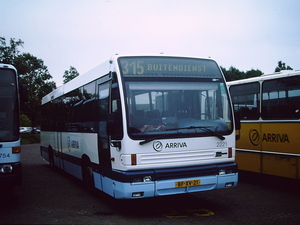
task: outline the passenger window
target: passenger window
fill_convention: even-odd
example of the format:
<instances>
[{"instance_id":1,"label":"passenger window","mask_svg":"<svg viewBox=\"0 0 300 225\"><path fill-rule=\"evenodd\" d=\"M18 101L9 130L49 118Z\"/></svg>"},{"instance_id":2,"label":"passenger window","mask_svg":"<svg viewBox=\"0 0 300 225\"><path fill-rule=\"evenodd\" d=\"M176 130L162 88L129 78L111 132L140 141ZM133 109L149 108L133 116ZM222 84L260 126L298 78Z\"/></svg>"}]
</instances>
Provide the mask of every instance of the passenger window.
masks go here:
<instances>
[{"instance_id":1,"label":"passenger window","mask_svg":"<svg viewBox=\"0 0 300 225\"><path fill-rule=\"evenodd\" d=\"M234 110L240 114L240 118L243 120L257 120L259 117L259 84L257 81L256 83L252 83L233 86L230 87L230 92L232 99Z\"/></svg>"},{"instance_id":2,"label":"passenger window","mask_svg":"<svg viewBox=\"0 0 300 225\"><path fill-rule=\"evenodd\" d=\"M262 98L263 96L262 103L262 119L300 119L300 77L290 77L288 78L283 78L274 80L266 81L263 84L262 89L263 93Z\"/></svg>"}]
</instances>

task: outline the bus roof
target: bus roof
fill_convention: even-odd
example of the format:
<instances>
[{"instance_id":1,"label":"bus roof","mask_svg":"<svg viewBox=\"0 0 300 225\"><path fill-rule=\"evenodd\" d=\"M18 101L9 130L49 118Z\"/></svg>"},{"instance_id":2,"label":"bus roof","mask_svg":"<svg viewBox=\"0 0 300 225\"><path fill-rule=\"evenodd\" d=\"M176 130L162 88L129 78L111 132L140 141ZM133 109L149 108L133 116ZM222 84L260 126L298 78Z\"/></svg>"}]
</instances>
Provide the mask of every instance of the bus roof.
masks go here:
<instances>
[{"instance_id":1,"label":"bus roof","mask_svg":"<svg viewBox=\"0 0 300 225\"><path fill-rule=\"evenodd\" d=\"M62 95L71 91L85 84L87 84L93 81L102 76L107 74L111 71L115 71L118 66L117 63L117 59L120 57L143 57L148 56L153 57L177 57L182 58L182 57L186 58L205 59L215 61L214 59L205 57L185 56L176 55L154 54L127 54L121 55L115 54L117 55L114 55L108 60L97 66L86 73L83 74L78 76L65 84L64 84L43 97L42 100L42 104L44 104L52 100L57 98Z\"/></svg>"},{"instance_id":2,"label":"bus roof","mask_svg":"<svg viewBox=\"0 0 300 225\"><path fill-rule=\"evenodd\" d=\"M12 65L8 64L0 63L0 68L11 69L16 70L16 68Z\"/></svg>"},{"instance_id":3,"label":"bus roof","mask_svg":"<svg viewBox=\"0 0 300 225\"><path fill-rule=\"evenodd\" d=\"M60 96L73 90L78 87L88 83L98 78L102 75L106 74L110 71L110 67L111 65L109 60L105 61L105 62L82 75L80 75L63 85L54 90L42 98L42 104L44 104Z\"/></svg>"},{"instance_id":4,"label":"bus roof","mask_svg":"<svg viewBox=\"0 0 300 225\"><path fill-rule=\"evenodd\" d=\"M260 76L256 77L249 78L232 81L227 82L228 87L229 86L233 85L242 84L248 83L261 81L268 80L276 79L281 78L295 76L299 76L300 74L300 70L281 70L283 71L273 73L271 74L264 74Z\"/></svg>"}]
</instances>

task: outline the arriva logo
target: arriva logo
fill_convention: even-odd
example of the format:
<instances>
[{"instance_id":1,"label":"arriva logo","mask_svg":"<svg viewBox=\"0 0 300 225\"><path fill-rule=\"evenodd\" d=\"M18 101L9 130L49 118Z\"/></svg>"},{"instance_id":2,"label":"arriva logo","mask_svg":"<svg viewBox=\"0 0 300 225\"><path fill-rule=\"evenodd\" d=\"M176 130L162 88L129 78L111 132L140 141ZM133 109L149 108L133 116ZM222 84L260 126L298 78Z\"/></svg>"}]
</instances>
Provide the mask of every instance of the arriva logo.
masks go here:
<instances>
[{"instance_id":1,"label":"arriva logo","mask_svg":"<svg viewBox=\"0 0 300 225\"><path fill-rule=\"evenodd\" d=\"M163 147L163 144L159 141L155 141L154 140L153 145L154 150L159 152L162 151Z\"/></svg>"},{"instance_id":2,"label":"arriva logo","mask_svg":"<svg viewBox=\"0 0 300 225\"><path fill-rule=\"evenodd\" d=\"M154 141L153 144L153 148L154 150L159 152L163 150L163 148L187 148L187 146L186 142L183 142L179 143L181 142L173 143L166 143L165 147L164 145L163 147L163 143L159 141Z\"/></svg>"},{"instance_id":3,"label":"arriva logo","mask_svg":"<svg viewBox=\"0 0 300 225\"><path fill-rule=\"evenodd\" d=\"M249 132L249 138L251 143L255 146L256 146L258 145L260 141L259 132L255 129L251 129Z\"/></svg>"},{"instance_id":4,"label":"arriva logo","mask_svg":"<svg viewBox=\"0 0 300 225\"><path fill-rule=\"evenodd\" d=\"M251 143L255 146L257 146L260 144L260 140L263 142L267 142L284 143L290 143L289 138L287 134L283 134L269 133L263 133L262 137L262 141L260 138L259 132L255 129L250 129L249 134L249 139Z\"/></svg>"}]
</instances>

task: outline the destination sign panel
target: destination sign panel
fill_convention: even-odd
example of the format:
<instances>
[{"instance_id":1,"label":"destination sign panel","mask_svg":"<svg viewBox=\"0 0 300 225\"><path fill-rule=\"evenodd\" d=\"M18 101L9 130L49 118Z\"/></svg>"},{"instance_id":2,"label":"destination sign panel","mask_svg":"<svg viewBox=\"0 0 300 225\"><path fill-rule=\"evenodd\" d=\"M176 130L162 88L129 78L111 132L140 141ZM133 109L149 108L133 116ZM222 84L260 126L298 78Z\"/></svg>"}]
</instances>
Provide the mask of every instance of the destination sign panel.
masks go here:
<instances>
[{"instance_id":1,"label":"destination sign panel","mask_svg":"<svg viewBox=\"0 0 300 225\"><path fill-rule=\"evenodd\" d=\"M152 77L190 77L213 78L222 78L220 70L215 61L207 59L186 58L174 57L160 57L119 57L119 65L122 73L124 77L139 77L143 76Z\"/></svg>"}]
</instances>

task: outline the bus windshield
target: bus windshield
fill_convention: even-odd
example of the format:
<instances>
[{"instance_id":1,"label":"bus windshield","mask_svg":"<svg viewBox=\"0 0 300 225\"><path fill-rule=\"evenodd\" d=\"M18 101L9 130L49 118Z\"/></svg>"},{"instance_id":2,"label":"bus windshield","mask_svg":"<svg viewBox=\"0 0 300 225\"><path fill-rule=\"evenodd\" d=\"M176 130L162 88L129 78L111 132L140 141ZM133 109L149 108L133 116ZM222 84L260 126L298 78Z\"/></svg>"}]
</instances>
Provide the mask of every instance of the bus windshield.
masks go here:
<instances>
[{"instance_id":1,"label":"bus windshield","mask_svg":"<svg viewBox=\"0 0 300 225\"><path fill-rule=\"evenodd\" d=\"M130 136L137 139L150 138L160 135L173 135L177 137L196 136L217 136L221 134L228 134L232 132L232 121L231 112L224 83L220 82L210 81L202 82L203 79L192 79L191 81L185 80L174 81L174 79L167 79L164 81L155 81L152 79L140 81L126 81L127 114L129 118L128 131Z\"/></svg>"},{"instance_id":2,"label":"bus windshield","mask_svg":"<svg viewBox=\"0 0 300 225\"><path fill-rule=\"evenodd\" d=\"M0 69L0 106L1 104L0 111L0 141L13 141L18 140L19 129L18 120L18 112L19 114L18 105L18 99L17 90L16 75L14 71L6 69Z\"/></svg>"}]
</instances>

